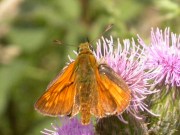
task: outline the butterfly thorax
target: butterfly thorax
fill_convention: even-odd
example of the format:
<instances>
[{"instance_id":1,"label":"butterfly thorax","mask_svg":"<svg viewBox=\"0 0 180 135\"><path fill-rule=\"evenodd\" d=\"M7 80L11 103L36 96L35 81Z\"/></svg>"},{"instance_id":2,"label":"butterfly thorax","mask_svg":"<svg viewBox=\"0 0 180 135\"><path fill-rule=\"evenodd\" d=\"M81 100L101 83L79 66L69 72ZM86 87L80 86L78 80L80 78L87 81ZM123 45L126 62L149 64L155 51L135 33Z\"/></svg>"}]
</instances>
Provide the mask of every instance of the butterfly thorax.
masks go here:
<instances>
[{"instance_id":1,"label":"butterfly thorax","mask_svg":"<svg viewBox=\"0 0 180 135\"><path fill-rule=\"evenodd\" d=\"M82 44L83 49L81 48L79 56L78 54L77 63L77 71L76 69L77 75L75 80L76 82L76 96L77 94L76 102L79 102L81 115L82 115L82 123L87 124L89 123L90 119L90 109L92 105L93 99L97 94L96 93L96 83L95 70L94 70L97 65L97 64L96 60L94 56L91 52L90 49L86 48L88 46L83 46Z\"/></svg>"},{"instance_id":2,"label":"butterfly thorax","mask_svg":"<svg viewBox=\"0 0 180 135\"><path fill-rule=\"evenodd\" d=\"M84 54L92 54L92 49L93 51L92 45L91 47L90 43L86 42L87 43L83 43L79 45L78 51L79 55Z\"/></svg>"}]
</instances>

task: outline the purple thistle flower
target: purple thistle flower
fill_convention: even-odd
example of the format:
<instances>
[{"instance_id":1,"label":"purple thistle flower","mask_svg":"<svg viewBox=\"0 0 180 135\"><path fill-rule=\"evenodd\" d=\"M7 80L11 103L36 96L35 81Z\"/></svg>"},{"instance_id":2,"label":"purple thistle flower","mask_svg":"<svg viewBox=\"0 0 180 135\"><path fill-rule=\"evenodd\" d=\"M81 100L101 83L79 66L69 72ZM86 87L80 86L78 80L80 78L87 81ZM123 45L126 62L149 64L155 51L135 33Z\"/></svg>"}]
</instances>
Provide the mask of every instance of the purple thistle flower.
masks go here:
<instances>
[{"instance_id":1,"label":"purple thistle flower","mask_svg":"<svg viewBox=\"0 0 180 135\"><path fill-rule=\"evenodd\" d=\"M151 41L150 46L149 46L143 42L143 41L139 36L139 42L142 46L146 48L147 60L146 64L147 68L153 70L150 76L154 79L154 83L155 85L160 84L162 85L163 84L169 87L180 87L180 35L177 35L171 32L170 34L170 28L166 28L164 32L161 30L157 28L155 32L152 28L151 35ZM169 90L169 89L170 88L166 89Z\"/></svg>"},{"instance_id":2,"label":"purple thistle flower","mask_svg":"<svg viewBox=\"0 0 180 135\"><path fill-rule=\"evenodd\" d=\"M43 133L45 135L94 135L94 128L91 122L89 125L82 125L77 118L74 118L70 119L66 118L62 121L62 125L61 127L56 125L56 126L52 124L53 130L45 129L43 129L45 130L40 132Z\"/></svg>"},{"instance_id":3,"label":"purple thistle flower","mask_svg":"<svg viewBox=\"0 0 180 135\"><path fill-rule=\"evenodd\" d=\"M139 42L146 50L147 59L146 60L146 66L147 70L151 70L149 73L150 78L151 78L153 83L151 89L159 89L161 93L157 93L152 96L150 100L151 106L151 110L152 108L153 112L157 113L161 116L156 119L152 117L149 118L149 130L150 134L174 134L177 130L179 126L179 114L180 110L179 106L180 104L179 100L180 88L180 35L177 35L171 32L169 28L167 28L163 31L158 28L155 30L152 29L151 34L151 40L150 45L147 45L139 36Z\"/></svg>"},{"instance_id":4,"label":"purple thistle flower","mask_svg":"<svg viewBox=\"0 0 180 135\"><path fill-rule=\"evenodd\" d=\"M98 61L104 61L117 73L123 78L129 87L131 91L132 100L129 106L126 110L126 112L130 113L134 116L139 119L141 119L141 117L137 115L141 111L147 111L154 115L155 115L148 110L148 108L147 104L145 104L144 100L146 99L148 95L155 93L157 91L149 91L146 86L149 84L147 83L148 79L146 78L150 78L148 73L144 72L145 68L145 64L144 60L145 60L144 50L140 48L141 47L136 45L134 40L131 41L131 43L129 39L123 40L123 44L120 43L120 42L118 38L118 44L119 45L115 46L114 45L112 37L111 36L110 40L102 38L103 42L103 46L100 41L97 44L97 49L95 53L95 55ZM124 122L126 122L120 114L119 118ZM115 49L113 48L118 47Z\"/></svg>"}]
</instances>

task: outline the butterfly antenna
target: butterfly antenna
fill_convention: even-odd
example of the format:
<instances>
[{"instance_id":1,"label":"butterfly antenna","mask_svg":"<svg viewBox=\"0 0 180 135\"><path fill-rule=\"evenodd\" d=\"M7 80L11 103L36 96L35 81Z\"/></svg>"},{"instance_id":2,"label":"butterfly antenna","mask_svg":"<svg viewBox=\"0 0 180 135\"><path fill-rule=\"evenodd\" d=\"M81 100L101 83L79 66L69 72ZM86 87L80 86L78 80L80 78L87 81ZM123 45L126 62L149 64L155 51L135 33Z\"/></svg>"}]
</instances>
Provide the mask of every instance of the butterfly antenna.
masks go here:
<instances>
[{"instance_id":1,"label":"butterfly antenna","mask_svg":"<svg viewBox=\"0 0 180 135\"><path fill-rule=\"evenodd\" d=\"M96 40L103 36L104 34L110 30L111 30L111 29L113 26L113 24L109 24L101 34L101 35L97 37L89 43L92 43Z\"/></svg>"},{"instance_id":2,"label":"butterfly antenna","mask_svg":"<svg viewBox=\"0 0 180 135\"><path fill-rule=\"evenodd\" d=\"M54 43L58 45L62 45L66 44L67 46L71 46L75 47L75 45L63 43L62 41L58 40L53 40L53 44Z\"/></svg>"},{"instance_id":3,"label":"butterfly antenna","mask_svg":"<svg viewBox=\"0 0 180 135\"><path fill-rule=\"evenodd\" d=\"M53 40L53 43L60 45L62 45L62 42L59 40Z\"/></svg>"}]
</instances>

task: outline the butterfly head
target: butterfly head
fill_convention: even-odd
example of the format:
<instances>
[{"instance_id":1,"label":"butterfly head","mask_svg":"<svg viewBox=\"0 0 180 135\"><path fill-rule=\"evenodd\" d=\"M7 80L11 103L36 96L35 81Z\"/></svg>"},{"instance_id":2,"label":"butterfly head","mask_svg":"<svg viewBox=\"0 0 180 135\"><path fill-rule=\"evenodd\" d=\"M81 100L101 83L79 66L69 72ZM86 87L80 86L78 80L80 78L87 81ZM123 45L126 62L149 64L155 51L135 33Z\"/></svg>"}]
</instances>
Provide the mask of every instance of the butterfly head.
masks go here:
<instances>
[{"instance_id":1,"label":"butterfly head","mask_svg":"<svg viewBox=\"0 0 180 135\"><path fill-rule=\"evenodd\" d=\"M79 54L88 53L92 53L93 52L93 48L91 44L88 42L84 42L86 43L81 43L78 48L78 52Z\"/></svg>"}]
</instances>

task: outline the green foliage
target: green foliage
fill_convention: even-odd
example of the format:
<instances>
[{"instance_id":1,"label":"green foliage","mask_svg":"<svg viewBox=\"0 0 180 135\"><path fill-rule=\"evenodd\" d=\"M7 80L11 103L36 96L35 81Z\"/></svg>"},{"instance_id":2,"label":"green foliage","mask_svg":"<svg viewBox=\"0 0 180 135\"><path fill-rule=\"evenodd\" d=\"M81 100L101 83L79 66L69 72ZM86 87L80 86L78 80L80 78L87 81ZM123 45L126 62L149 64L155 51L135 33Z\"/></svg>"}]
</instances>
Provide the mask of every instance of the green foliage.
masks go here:
<instances>
[{"instance_id":1,"label":"green foliage","mask_svg":"<svg viewBox=\"0 0 180 135\"><path fill-rule=\"evenodd\" d=\"M179 93L176 91L179 91L179 88L176 88L172 87L168 93L162 92L163 93L158 93L152 97L154 102L151 103L151 105L152 111L157 114L159 114L159 117L155 117L151 116L148 117L149 122L148 126L149 128L149 132L152 134L172 135L177 132L177 129L179 125L180 115L180 106ZM165 91L166 87L167 86L162 86L161 89Z\"/></svg>"}]
</instances>

